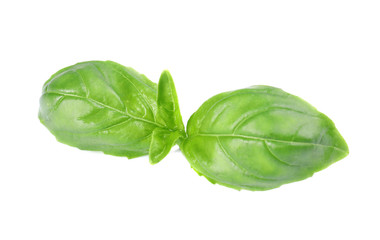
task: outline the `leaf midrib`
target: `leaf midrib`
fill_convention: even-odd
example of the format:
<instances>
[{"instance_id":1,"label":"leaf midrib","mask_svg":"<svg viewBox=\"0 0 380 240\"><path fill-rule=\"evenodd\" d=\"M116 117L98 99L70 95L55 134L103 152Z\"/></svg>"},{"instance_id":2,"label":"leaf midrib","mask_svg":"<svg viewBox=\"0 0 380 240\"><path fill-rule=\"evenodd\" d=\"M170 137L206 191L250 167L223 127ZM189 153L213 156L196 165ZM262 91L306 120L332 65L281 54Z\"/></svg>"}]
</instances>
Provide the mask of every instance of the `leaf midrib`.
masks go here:
<instances>
[{"instance_id":1,"label":"leaf midrib","mask_svg":"<svg viewBox=\"0 0 380 240\"><path fill-rule=\"evenodd\" d=\"M155 125L161 128L165 128L164 126L156 122L151 121L146 119L135 116L128 113L115 108L98 101L94 100L95 99L85 97L78 95L65 93L54 91L46 91L42 94L55 94L63 96L70 97L87 100L94 103L99 105L105 108L107 108L111 110L134 119L140 121Z\"/></svg>"},{"instance_id":2,"label":"leaf midrib","mask_svg":"<svg viewBox=\"0 0 380 240\"><path fill-rule=\"evenodd\" d=\"M264 141L276 142L290 144L310 145L321 147L322 147L335 148L333 149L346 153L348 152L343 149L339 148L335 146L321 144L315 143L306 142L296 141L290 141L275 139L252 136L248 136L239 134L224 134L204 133L196 133L198 134L190 135L189 134L189 138L192 137L200 136L215 137L227 137L244 138L253 140Z\"/></svg>"}]
</instances>

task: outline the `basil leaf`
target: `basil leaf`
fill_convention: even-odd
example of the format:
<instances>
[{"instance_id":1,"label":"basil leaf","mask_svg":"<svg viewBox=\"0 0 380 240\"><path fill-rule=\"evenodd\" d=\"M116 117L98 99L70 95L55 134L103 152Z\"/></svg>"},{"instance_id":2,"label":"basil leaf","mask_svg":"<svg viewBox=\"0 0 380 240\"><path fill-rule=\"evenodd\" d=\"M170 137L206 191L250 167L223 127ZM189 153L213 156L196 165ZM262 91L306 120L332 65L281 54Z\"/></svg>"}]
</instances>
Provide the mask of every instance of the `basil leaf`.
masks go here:
<instances>
[{"instance_id":1,"label":"basil leaf","mask_svg":"<svg viewBox=\"0 0 380 240\"><path fill-rule=\"evenodd\" d=\"M158 86L157 109L156 117L158 122L166 126L171 129L176 130L180 130L178 131L184 132L184 126L182 121L182 117L180 113L177 95L174 83L172 77L169 72L170 71L165 70L161 75Z\"/></svg>"},{"instance_id":2,"label":"basil leaf","mask_svg":"<svg viewBox=\"0 0 380 240\"><path fill-rule=\"evenodd\" d=\"M187 130L188 137L181 144L181 149L195 171L204 176L212 182L237 189L264 190L275 188L284 184L304 179L323 169L348 155L348 146L330 119L303 100L274 87L264 86L255 86L250 88L219 94L206 101L191 117L188 123Z\"/></svg>"},{"instance_id":3,"label":"basil leaf","mask_svg":"<svg viewBox=\"0 0 380 240\"><path fill-rule=\"evenodd\" d=\"M168 154L170 150L177 140L181 137L185 137L185 130L179 108L178 99L173 80L169 72L164 70L160 78L158 86L157 109L156 114L156 118L157 122L165 126L167 129L158 129L154 131L150 148L149 157L152 164L158 163L160 161Z\"/></svg>"},{"instance_id":4,"label":"basil leaf","mask_svg":"<svg viewBox=\"0 0 380 240\"><path fill-rule=\"evenodd\" d=\"M151 164L155 164L159 162L169 153L171 149L175 144L177 140L181 137L181 133L177 131L172 132L159 128L158 128L153 131L152 139L149 151L149 155L150 161Z\"/></svg>"},{"instance_id":5,"label":"basil leaf","mask_svg":"<svg viewBox=\"0 0 380 240\"><path fill-rule=\"evenodd\" d=\"M134 70L110 61L91 61L77 64L63 69L55 74L44 84L43 91L40 101L39 117L41 122L55 135L58 141L81 149L88 150L102 151L107 154L132 158L148 154L153 131L157 128L166 128L161 121L157 123L155 114L157 110L157 86L143 75Z\"/></svg>"}]
</instances>

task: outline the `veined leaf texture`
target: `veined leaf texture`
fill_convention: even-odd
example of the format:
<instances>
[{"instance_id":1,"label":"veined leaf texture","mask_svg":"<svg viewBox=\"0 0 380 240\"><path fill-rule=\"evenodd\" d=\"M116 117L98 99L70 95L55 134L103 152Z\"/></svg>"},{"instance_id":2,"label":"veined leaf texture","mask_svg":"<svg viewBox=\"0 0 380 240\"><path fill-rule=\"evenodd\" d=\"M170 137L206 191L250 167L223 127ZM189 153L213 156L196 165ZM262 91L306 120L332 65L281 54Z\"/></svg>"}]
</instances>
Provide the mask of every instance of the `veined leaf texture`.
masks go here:
<instances>
[{"instance_id":1,"label":"veined leaf texture","mask_svg":"<svg viewBox=\"0 0 380 240\"><path fill-rule=\"evenodd\" d=\"M280 89L267 86L257 86L219 94L209 99L193 114L188 122L186 132L182 121L177 95L172 77L168 71L163 71L158 84L151 82L148 78L132 69L110 61L91 61L79 63L63 69L54 74L44 85L40 103L39 119L60 142L86 150L102 151L107 154L132 158L148 155L152 164L159 163L176 143L188 160L192 168L212 182L237 189L264 190L275 188L284 184L304 179L325 168L348 155L348 146L330 119L303 100Z\"/></svg>"}]
</instances>

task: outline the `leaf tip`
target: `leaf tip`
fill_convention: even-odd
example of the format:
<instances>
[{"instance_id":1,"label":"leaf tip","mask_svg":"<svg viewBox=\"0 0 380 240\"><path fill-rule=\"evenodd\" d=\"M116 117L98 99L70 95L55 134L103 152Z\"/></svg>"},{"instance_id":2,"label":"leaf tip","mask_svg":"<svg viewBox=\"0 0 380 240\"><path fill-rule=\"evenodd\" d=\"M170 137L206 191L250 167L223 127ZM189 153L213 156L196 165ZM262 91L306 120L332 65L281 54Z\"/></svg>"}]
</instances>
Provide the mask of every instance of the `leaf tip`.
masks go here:
<instances>
[{"instance_id":1,"label":"leaf tip","mask_svg":"<svg viewBox=\"0 0 380 240\"><path fill-rule=\"evenodd\" d=\"M157 158L151 155L149 155L149 163L152 165L154 165L160 162L162 159Z\"/></svg>"},{"instance_id":2,"label":"leaf tip","mask_svg":"<svg viewBox=\"0 0 380 240\"><path fill-rule=\"evenodd\" d=\"M172 82L172 77L169 71L170 70L164 69L166 70L163 70L160 77L159 82L166 80L167 82L167 80L171 80Z\"/></svg>"}]
</instances>

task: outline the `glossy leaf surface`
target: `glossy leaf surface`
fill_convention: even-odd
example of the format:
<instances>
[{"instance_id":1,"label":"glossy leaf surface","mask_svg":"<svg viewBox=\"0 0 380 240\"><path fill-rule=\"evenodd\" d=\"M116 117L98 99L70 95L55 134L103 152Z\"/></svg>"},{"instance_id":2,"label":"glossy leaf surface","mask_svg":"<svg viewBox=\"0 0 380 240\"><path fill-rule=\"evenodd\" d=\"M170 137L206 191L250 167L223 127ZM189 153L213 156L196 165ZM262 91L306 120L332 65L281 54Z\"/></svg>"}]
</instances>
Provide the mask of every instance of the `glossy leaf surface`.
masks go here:
<instances>
[{"instance_id":1,"label":"glossy leaf surface","mask_svg":"<svg viewBox=\"0 0 380 240\"><path fill-rule=\"evenodd\" d=\"M181 133L178 131L168 131L164 129L158 128L156 128L153 133L152 135L152 139L150 148L149 153L149 159L151 164L155 164L159 162L169 153L171 149L179 138L182 137Z\"/></svg>"},{"instance_id":2,"label":"glossy leaf surface","mask_svg":"<svg viewBox=\"0 0 380 240\"><path fill-rule=\"evenodd\" d=\"M156 119L158 123L162 124L165 128L156 129L153 135L149 154L150 162L153 164L157 163L163 159L169 152L172 147L180 137L181 138L185 137L185 130L179 108L178 99L173 80L169 72L164 70L160 78L158 86L157 108L156 115Z\"/></svg>"},{"instance_id":3,"label":"glossy leaf surface","mask_svg":"<svg viewBox=\"0 0 380 240\"><path fill-rule=\"evenodd\" d=\"M283 184L301 180L311 176L316 172L345 157L348 153L347 145L329 118L301 99L276 88L265 86L254 86L254 87L223 93L215 96L207 101L193 114L188 123L187 130L188 137L181 145L181 149L195 171L203 175L212 182L237 189L264 190L275 188Z\"/></svg>"},{"instance_id":4,"label":"glossy leaf surface","mask_svg":"<svg viewBox=\"0 0 380 240\"><path fill-rule=\"evenodd\" d=\"M102 151L108 154L132 158L148 154L153 131L157 128L165 127L162 123L158 123L155 116L157 109L157 86L143 75L134 70L110 61L91 61L77 64L63 69L55 74L45 83L40 101L39 117L41 122L53 133L60 142L86 150Z\"/></svg>"}]
</instances>

